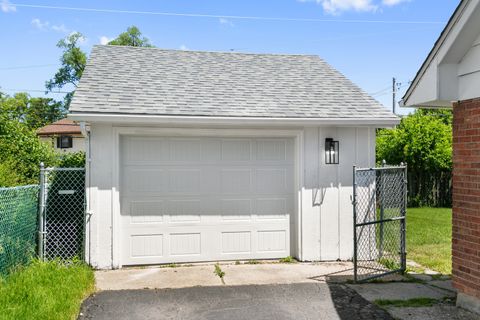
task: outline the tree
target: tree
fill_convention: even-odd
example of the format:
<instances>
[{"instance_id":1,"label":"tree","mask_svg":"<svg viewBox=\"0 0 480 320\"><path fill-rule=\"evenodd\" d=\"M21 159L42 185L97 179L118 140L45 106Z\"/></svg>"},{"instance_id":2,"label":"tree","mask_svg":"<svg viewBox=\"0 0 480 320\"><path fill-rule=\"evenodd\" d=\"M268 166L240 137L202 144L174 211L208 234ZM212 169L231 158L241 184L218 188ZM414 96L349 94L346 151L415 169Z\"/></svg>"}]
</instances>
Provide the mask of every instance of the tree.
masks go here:
<instances>
[{"instance_id":1,"label":"tree","mask_svg":"<svg viewBox=\"0 0 480 320\"><path fill-rule=\"evenodd\" d=\"M452 112L448 110L418 110L413 114L404 117L398 127L394 129L382 129L378 131L376 156L379 163L384 159L390 164L397 164L403 162L408 164L409 180L409 205L451 205L451 186L450 182L452 167Z\"/></svg>"},{"instance_id":2,"label":"tree","mask_svg":"<svg viewBox=\"0 0 480 320\"><path fill-rule=\"evenodd\" d=\"M142 34L139 29L135 26L128 27L126 32L121 33L117 38L113 40L108 43L110 45L132 46L141 47L153 47L148 38L142 36Z\"/></svg>"},{"instance_id":3,"label":"tree","mask_svg":"<svg viewBox=\"0 0 480 320\"><path fill-rule=\"evenodd\" d=\"M65 115L65 111L62 104L50 98L35 98L31 97L26 93L17 93L12 96L5 95L0 93L0 114L4 120L14 120L25 124L32 129L36 129L45 125L56 121L63 118Z\"/></svg>"},{"instance_id":4,"label":"tree","mask_svg":"<svg viewBox=\"0 0 480 320\"><path fill-rule=\"evenodd\" d=\"M48 166L54 165L58 160L54 150L51 146L46 143L41 142L36 135L35 130L31 129L24 123L14 120L7 119L0 115L0 186L9 186L25 184L38 183L39 169L39 165L42 161Z\"/></svg>"},{"instance_id":5,"label":"tree","mask_svg":"<svg viewBox=\"0 0 480 320\"><path fill-rule=\"evenodd\" d=\"M87 58L86 53L81 50L78 44L84 38L82 34L77 32L71 34L57 43L57 47L61 48L63 51L61 58L60 57L61 66L52 79L46 82L46 89L51 92L56 88L63 88L68 85L70 85L76 88L85 68ZM67 111L73 95L73 91L66 94L64 101L64 105Z\"/></svg>"}]
</instances>

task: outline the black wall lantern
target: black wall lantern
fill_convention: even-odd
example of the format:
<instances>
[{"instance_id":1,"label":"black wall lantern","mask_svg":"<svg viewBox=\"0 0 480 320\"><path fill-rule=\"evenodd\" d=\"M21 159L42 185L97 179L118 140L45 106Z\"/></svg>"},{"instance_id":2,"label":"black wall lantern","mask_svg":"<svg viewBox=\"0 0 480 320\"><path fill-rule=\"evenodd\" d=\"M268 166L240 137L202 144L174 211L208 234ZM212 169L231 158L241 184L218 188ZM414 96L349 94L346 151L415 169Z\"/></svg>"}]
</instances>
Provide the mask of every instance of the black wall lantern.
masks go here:
<instances>
[{"instance_id":1,"label":"black wall lantern","mask_svg":"<svg viewBox=\"0 0 480 320\"><path fill-rule=\"evenodd\" d=\"M325 141L325 163L328 164L339 164L339 141L335 141L331 138L326 138Z\"/></svg>"}]
</instances>

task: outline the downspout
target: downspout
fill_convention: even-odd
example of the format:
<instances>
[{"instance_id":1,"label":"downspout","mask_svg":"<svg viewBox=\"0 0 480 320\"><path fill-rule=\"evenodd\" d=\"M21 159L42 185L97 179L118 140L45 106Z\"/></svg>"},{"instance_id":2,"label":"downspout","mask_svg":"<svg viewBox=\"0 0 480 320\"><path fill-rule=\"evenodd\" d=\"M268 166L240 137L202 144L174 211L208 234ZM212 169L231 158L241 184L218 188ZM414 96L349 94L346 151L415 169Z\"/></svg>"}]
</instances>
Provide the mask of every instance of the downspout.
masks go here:
<instances>
[{"instance_id":1,"label":"downspout","mask_svg":"<svg viewBox=\"0 0 480 320\"><path fill-rule=\"evenodd\" d=\"M90 186L91 180L91 158L90 156L91 152L90 135L90 131L85 122L83 120L80 124L81 133L85 138L86 155L85 156L86 161L85 166L86 171L85 174L85 186L86 190L85 199L86 206L85 211L85 236L88 231L88 242L89 243L84 243L86 249L88 245L88 253L85 258L90 266L91 264L91 234L90 219L92 214L91 209L91 184ZM84 240L87 242L87 236Z\"/></svg>"}]
</instances>

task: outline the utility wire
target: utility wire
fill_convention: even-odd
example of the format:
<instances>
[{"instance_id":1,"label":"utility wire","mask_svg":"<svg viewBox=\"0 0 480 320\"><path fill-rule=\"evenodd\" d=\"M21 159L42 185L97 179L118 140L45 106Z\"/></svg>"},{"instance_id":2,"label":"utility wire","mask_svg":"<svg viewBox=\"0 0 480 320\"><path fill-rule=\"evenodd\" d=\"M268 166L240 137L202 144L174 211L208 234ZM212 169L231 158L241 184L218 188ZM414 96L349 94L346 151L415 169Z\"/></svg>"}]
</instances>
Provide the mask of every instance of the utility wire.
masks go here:
<instances>
[{"instance_id":1,"label":"utility wire","mask_svg":"<svg viewBox=\"0 0 480 320\"><path fill-rule=\"evenodd\" d=\"M17 92L38 92L45 93L62 94L66 94L71 92L61 91L53 91L34 89L20 89L4 88L0 87L0 92L4 91Z\"/></svg>"},{"instance_id":2,"label":"utility wire","mask_svg":"<svg viewBox=\"0 0 480 320\"><path fill-rule=\"evenodd\" d=\"M388 88L383 90L382 90L376 93L370 94L371 96L376 97L383 96L388 94L392 94L392 92L393 92L391 87ZM407 83L397 87L397 90L410 85L410 82L407 82Z\"/></svg>"},{"instance_id":3,"label":"utility wire","mask_svg":"<svg viewBox=\"0 0 480 320\"><path fill-rule=\"evenodd\" d=\"M78 11L86 12L107 13L129 14L150 15L164 16L183 17L208 18L213 18L217 19L224 18L228 19L245 20L270 21L299 22L315 22L348 23L391 24L421 24L444 25L444 22L436 21L401 20L365 20L343 19L329 19L307 18L272 17L260 16L250 16L228 15L209 14L191 13L168 12L146 11L127 10L109 9L86 8L82 7L51 6L47 5L24 4L19 3L11 3L12 6L28 8L61 10Z\"/></svg>"},{"instance_id":4,"label":"utility wire","mask_svg":"<svg viewBox=\"0 0 480 320\"><path fill-rule=\"evenodd\" d=\"M46 64L42 65L38 65L20 66L4 67L0 67L0 70L8 70L25 69L40 68L47 67L58 66L55 64Z\"/></svg>"}]
</instances>

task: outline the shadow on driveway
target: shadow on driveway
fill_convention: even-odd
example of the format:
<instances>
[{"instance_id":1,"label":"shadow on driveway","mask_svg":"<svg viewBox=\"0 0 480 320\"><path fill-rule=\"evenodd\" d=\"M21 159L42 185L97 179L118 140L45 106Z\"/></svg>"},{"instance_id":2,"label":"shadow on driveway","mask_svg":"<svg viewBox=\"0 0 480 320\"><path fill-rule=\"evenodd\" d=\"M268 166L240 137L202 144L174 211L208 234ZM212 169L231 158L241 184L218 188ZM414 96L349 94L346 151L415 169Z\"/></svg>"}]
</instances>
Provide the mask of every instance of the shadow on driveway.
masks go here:
<instances>
[{"instance_id":1,"label":"shadow on driveway","mask_svg":"<svg viewBox=\"0 0 480 320\"><path fill-rule=\"evenodd\" d=\"M79 319L220 319L332 319L347 320L393 319L387 312L370 303L344 284L319 282L309 283L233 286L197 287L174 289L131 290L105 291L93 295L83 303Z\"/></svg>"}]
</instances>

